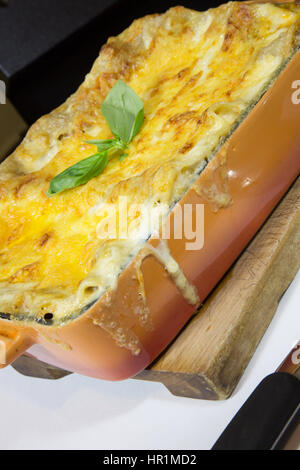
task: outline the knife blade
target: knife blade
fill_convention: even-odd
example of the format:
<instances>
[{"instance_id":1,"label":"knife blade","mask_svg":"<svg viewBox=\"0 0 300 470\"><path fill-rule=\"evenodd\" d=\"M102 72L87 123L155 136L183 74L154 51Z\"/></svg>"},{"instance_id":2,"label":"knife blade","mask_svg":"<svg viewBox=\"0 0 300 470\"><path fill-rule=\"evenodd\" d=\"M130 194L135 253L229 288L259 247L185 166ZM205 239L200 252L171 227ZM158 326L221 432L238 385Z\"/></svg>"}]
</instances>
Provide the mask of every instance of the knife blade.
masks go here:
<instances>
[{"instance_id":1,"label":"knife blade","mask_svg":"<svg viewBox=\"0 0 300 470\"><path fill-rule=\"evenodd\" d=\"M264 378L237 413L216 442L211 450L274 450L282 449L286 441L300 420L300 341L290 352L275 372Z\"/></svg>"}]
</instances>

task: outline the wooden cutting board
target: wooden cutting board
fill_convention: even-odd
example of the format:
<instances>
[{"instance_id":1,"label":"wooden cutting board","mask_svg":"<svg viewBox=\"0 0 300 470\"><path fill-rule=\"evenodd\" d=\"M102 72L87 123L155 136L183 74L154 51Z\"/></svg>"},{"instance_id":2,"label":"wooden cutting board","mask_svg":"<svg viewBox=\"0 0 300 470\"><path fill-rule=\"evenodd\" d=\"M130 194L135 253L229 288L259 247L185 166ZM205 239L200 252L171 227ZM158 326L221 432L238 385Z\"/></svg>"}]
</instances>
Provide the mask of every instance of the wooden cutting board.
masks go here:
<instances>
[{"instance_id":1,"label":"wooden cutting board","mask_svg":"<svg viewBox=\"0 0 300 470\"><path fill-rule=\"evenodd\" d=\"M175 395L180 396L213 400L225 399L232 393L276 311L279 301L300 267L300 175L293 185L254 238L206 301L199 311L185 327L173 342L151 366L136 376L136 379L161 382ZM12 366L22 374L43 378L58 379L70 373L23 355Z\"/></svg>"}]
</instances>

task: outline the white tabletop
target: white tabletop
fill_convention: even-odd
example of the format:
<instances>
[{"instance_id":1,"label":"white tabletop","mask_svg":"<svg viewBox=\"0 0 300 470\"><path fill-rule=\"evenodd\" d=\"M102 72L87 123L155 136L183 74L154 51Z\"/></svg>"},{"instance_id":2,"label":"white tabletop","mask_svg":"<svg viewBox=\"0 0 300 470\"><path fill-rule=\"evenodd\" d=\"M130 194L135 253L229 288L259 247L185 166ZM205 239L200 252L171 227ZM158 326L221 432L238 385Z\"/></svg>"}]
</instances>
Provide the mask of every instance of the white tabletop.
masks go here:
<instances>
[{"instance_id":1,"label":"white tabletop","mask_svg":"<svg viewBox=\"0 0 300 470\"><path fill-rule=\"evenodd\" d=\"M161 384L132 380L116 383L110 383L73 374L57 381L52 381L23 377L9 367L0 372L0 396L1 410L0 449L7 449L162 449L210 449L222 431L258 383L268 374L274 371L291 348L300 338L300 271L282 299L275 316L232 397L226 401L214 402L176 397L171 395Z\"/></svg>"}]
</instances>

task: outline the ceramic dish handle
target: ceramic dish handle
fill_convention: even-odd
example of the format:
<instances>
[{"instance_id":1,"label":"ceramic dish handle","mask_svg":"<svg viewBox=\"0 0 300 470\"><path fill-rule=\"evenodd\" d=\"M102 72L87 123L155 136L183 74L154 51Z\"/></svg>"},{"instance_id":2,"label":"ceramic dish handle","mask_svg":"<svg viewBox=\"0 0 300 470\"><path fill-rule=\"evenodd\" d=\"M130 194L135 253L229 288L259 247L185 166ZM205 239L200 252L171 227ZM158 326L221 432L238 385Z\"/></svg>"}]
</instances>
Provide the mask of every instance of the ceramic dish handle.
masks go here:
<instances>
[{"instance_id":1,"label":"ceramic dish handle","mask_svg":"<svg viewBox=\"0 0 300 470\"><path fill-rule=\"evenodd\" d=\"M32 341L24 332L6 328L0 327L0 368L2 368L13 362L14 360L22 354L33 344Z\"/></svg>"}]
</instances>

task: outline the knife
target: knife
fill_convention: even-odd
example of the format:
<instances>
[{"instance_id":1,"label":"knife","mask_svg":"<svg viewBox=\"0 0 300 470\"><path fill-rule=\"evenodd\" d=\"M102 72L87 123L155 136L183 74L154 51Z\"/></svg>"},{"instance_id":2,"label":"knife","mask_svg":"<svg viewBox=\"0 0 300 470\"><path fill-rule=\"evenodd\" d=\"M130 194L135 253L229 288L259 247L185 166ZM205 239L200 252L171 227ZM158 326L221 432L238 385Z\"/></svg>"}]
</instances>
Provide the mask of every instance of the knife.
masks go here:
<instances>
[{"instance_id":1,"label":"knife","mask_svg":"<svg viewBox=\"0 0 300 470\"><path fill-rule=\"evenodd\" d=\"M282 449L288 438L300 421L300 340L287 356L275 372L263 379L238 412L234 417L212 448L212 450L277 450Z\"/></svg>"}]
</instances>

